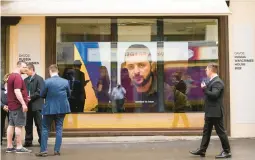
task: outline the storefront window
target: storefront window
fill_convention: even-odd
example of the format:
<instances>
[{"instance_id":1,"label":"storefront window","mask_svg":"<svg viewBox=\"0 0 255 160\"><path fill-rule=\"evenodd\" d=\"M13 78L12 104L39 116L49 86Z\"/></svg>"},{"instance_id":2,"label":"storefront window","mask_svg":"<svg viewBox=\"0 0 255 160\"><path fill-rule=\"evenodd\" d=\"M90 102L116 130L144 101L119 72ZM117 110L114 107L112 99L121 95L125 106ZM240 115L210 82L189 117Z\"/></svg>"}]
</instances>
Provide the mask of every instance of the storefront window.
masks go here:
<instances>
[{"instance_id":1,"label":"storefront window","mask_svg":"<svg viewBox=\"0 0 255 160\"><path fill-rule=\"evenodd\" d=\"M56 37L57 41L57 63L60 69L60 75L69 81L71 92L71 96L69 100L72 113L93 112L100 112L108 109L110 99L109 94L110 90L111 64L111 45L110 41L111 37L111 19L86 19L82 18L76 19L71 19L59 18L57 21L57 33Z\"/></svg>"},{"instance_id":2,"label":"storefront window","mask_svg":"<svg viewBox=\"0 0 255 160\"><path fill-rule=\"evenodd\" d=\"M218 27L217 20L213 19L164 19L164 40L165 38L164 47L164 95L166 111L177 113L196 112L203 112L204 95L200 85L202 81L208 81L205 72L206 65L210 62L214 62L218 63ZM173 127L176 127L179 122L179 115L183 116L182 117L184 127L189 127L189 122L188 117L184 114L175 114L173 123ZM202 116L199 121L203 122Z\"/></svg>"},{"instance_id":3,"label":"storefront window","mask_svg":"<svg viewBox=\"0 0 255 160\"><path fill-rule=\"evenodd\" d=\"M73 113L91 112L104 113L137 113L182 112L197 112L202 113L203 109L203 93L200 87L200 83L206 79L205 68L208 62L218 62L218 27L217 20L213 19L160 19L128 19L120 18L115 21L108 19L87 19L85 18L73 19L57 18L57 62L59 66L61 76L69 81L72 94L70 101L71 108ZM120 83L126 91L123 102L115 101L112 90ZM163 94L164 103L159 104L160 99L159 92ZM159 77L163 77L163 88L157 85L160 85ZM157 66L161 65L163 66L159 76ZM111 26L117 27L112 30Z\"/></svg>"},{"instance_id":4,"label":"storefront window","mask_svg":"<svg viewBox=\"0 0 255 160\"><path fill-rule=\"evenodd\" d=\"M157 58L157 42L152 42L157 35L157 19L118 19L118 32L117 55L118 72L119 74L118 79L118 83L122 85L126 91L125 102L124 106L125 108L125 112L137 113L158 112L159 110L159 105L157 104L158 98L157 91L158 93L157 86L156 68ZM116 105L117 109L120 106Z\"/></svg>"}]
</instances>

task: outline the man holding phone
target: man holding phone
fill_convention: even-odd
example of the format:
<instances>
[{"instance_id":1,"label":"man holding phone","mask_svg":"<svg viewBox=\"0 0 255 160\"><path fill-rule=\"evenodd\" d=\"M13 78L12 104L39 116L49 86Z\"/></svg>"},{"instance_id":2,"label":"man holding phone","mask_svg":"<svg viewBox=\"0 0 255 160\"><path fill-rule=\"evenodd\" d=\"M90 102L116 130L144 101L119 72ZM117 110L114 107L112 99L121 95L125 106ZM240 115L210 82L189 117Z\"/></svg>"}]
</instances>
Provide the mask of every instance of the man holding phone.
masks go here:
<instances>
[{"instance_id":1,"label":"man holding phone","mask_svg":"<svg viewBox=\"0 0 255 160\"><path fill-rule=\"evenodd\" d=\"M203 157L204 157L210 141L211 133L214 125L217 135L219 136L223 149L223 151L218 155L214 158L230 158L231 156L231 152L228 137L225 131L223 120L224 115L223 102L224 88L224 84L217 74L218 66L217 64L213 63L212 63L207 66L206 71L207 76L210 80L207 84L204 80L201 84L201 89L202 87L205 95L205 124L204 124L202 141L200 147L200 148L195 151L190 151L191 154L195 155L199 155Z\"/></svg>"},{"instance_id":2,"label":"man holding phone","mask_svg":"<svg viewBox=\"0 0 255 160\"><path fill-rule=\"evenodd\" d=\"M33 122L35 122L39 139L38 138L38 143L41 144L40 138L41 139L42 117L41 112L44 101L40 96L40 92L44 86L44 81L42 77L35 73L35 66L31 63L30 62L27 66L28 68L27 73L25 73L29 76L24 80L27 88L29 98L28 96L29 103L28 104L27 120L25 130L26 130L25 141L24 147L30 147L34 144L32 144L33 140Z\"/></svg>"}]
</instances>

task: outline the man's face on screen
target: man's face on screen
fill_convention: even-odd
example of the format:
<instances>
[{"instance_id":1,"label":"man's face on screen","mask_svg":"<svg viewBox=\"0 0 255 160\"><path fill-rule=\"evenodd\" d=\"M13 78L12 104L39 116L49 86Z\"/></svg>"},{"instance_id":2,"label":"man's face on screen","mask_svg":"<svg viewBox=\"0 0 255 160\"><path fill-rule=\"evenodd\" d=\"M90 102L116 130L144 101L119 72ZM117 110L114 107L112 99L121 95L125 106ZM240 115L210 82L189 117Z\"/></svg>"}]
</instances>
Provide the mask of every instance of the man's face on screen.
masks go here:
<instances>
[{"instance_id":1,"label":"man's face on screen","mask_svg":"<svg viewBox=\"0 0 255 160\"><path fill-rule=\"evenodd\" d=\"M126 68L128 69L129 75L134 85L135 84L137 86L143 86L147 84L150 78L151 74L151 64L149 61L149 52L147 49L143 49L140 48L136 49L128 49L126 55L125 60L126 58Z\"/></svg>"}]
</instances>

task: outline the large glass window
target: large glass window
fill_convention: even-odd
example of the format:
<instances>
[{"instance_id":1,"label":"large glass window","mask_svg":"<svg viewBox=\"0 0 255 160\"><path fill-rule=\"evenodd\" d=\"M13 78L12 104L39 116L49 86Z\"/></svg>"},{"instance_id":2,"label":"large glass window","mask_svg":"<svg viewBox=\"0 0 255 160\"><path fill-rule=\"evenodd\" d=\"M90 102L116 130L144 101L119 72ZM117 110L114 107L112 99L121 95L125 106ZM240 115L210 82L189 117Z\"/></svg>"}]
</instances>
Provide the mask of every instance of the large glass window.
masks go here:
<instances>
[{"instance_id":1,"label":"large glass window","mask_svg":"<svg viewBox=\"0 0 255 160\"><path fill-rule=\"evenodd\" d=\"M204 95L200 85L202 81L206 81L208 80L205 73L205 68L209 62L214 62L218 63L218 27L217 20L213 19L165 19L164 22L164 70L164 95L166 111L177 113L194 112L203 112ZM189 127L189 121L186 114L175 114L173 123L173 127L178 126L179 116L182 117L184 127ZM199 121L203 121L202 116Z\"/></svg>"},{"instance_id":2,"label":"large glass window","mask_svg":"<svg viewBox=\"0 0 255 160\"><path fill-rule=\"evenodd\" d=\"M178 113L195 112L202 113L203 109L203 93L199 83L206 79L205 68L208 62L218 62L218 23L216 19L142 19L128 19L122 18L111 20L112 19L58 18L57 21L56 37L57 41L57 62L59 66L61 76L65 78L69 81L72 94L70 101L71 109L73 113L89 112L108 113L146 113L171 112ZM122 98L123 91L116 88L118 83L124 88L125 92ZM184 117L183 122L189 121ZM165 103L158 103L163 100Z\"/></svg>"},{"instance_id":3,"label":"large glass window","mask_svg":"<svg viewBox=\"0 0 255 160\"><path fill-rule=\"evenodd\" d=\"M158 97L156 69L157 59L157 42L153 42L153 41L157 35L157 19L118 19L117 23L118 29L117 57L118 69L119 76L118 79L118 83L122 85L126 89L125 102L122 108L125 108L124 112L139 113L155 112L159 112ZM117 111L121 111L122 105L116 105Z\"/></svg>"},{"instance_id":4,"label":"large glass window","mask_svg":"<svg viewBox=\"0 0 255 160\"><path fill-rule=\"evenodd\" d=\"M60 69L60 75L69 81L71 92L71 96L69 100L72 113L93 112L101 112L106 111L109 107L110 95L109 97L110 88L111 66L111 19L88 19L80 18L76 19L64 18L59 18L57 21L57 30L56 34L57 44L57 63Z\"/></svg>"}]
</instances>

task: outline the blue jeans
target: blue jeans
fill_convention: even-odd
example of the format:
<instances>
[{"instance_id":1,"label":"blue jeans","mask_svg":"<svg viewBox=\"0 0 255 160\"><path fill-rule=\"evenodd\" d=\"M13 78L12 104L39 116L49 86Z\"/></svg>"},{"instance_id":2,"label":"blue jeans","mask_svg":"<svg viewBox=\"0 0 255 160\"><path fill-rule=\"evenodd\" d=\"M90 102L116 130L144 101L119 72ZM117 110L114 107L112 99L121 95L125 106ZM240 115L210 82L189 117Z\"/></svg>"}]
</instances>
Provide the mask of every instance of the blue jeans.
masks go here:
<instances>
[{"instance_id":1,"label":"blue jeans","mask_svg":"<svg viewBox=\"0 0 255 160\"><path fill-rule=\"evenodd\" d=\"M55 121L56 134L56 138L54 151L56 152L60 152L60 148L62 143L62 137L63 123L65 116L65 114L60 114L62 115L43 115L42 124L42 128L41 143L41 147L40 151L43 152L47 152L47 145L48 137L51 125L53 120Z\"/></svg>"}]
</instances>

